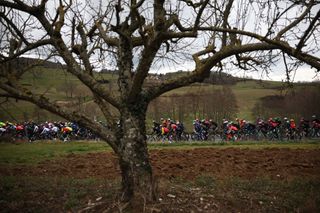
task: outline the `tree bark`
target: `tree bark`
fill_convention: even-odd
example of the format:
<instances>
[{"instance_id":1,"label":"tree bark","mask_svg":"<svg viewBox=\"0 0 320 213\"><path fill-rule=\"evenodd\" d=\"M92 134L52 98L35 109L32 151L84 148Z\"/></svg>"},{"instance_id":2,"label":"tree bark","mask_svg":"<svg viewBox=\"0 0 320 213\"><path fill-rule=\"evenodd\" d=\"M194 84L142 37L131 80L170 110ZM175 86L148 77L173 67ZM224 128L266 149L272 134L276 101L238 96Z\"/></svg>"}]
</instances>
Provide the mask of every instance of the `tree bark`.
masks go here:
<instances>
[{"instance_id":1,"label":"tree bark","mask_svg":"<svg viewBox=\"0 0 320 213\"><path fill-rule=\"evenodd\" d=\"M148 153L140 150L134 152L135 157L124 154L119 160L122 178L122 190L121 201L129 202L132 207L137 208L142 208L144 204L154 201L156 196L154 180L150 163L149 159L144 156Z\"/></svg>"},{"instance_id":2,"label":"tree bark","mask_svg":"<svg viewBox=\"0 0 320 213\"><path fill-rule=\"evenodd\" d=\"M119 141L120 147L118 155L122 178L122 188L121 201L130 204L129 208L136 210L143 210L146 203L153 202L156 198L156 192L152 170L149 158L145 133L145 109L140 109L138 113L133 109L131 109L121 113L122 117L120 124Z\"/></svg>"}]
</instances>

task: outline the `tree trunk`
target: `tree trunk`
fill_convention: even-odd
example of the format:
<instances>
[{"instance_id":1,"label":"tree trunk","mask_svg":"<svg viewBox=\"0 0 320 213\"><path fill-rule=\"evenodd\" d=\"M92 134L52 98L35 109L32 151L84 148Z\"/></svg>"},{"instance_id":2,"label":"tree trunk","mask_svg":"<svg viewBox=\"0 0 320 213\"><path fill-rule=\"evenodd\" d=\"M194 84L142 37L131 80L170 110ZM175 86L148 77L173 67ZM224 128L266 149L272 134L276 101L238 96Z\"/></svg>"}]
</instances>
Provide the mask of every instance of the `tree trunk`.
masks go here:
<instances>
[{"instance_id":1,"label":"tree trunk","mask_svg":"<svg viewBox=\"0 0 320 213\"><path fill-rule=\"evenodd\" d=\"M140 157L147 153L140 151L133 151L134 156L130 156L125 153L119 160L122 176L122 191L121 200L125 202L129 202L133 208L143 208L144 204L154 201L156 196L153 177L152 173L152 169L148 158Z\"/></svg>"},{"instance_id":2,"label":"tree trunk","mask_svg":"<svg viewBox=\"0 0 320 213\"><path fill-rule=\"evenodd\" d=\"M122 191L121 200L130 204L130 208L134 208L134 210L143 210L145 204L154 201L156 198L154 179L148 153L145 131L145 113L141 113L138 115L133 115L130 113L123 113L120 125L120 136L121 136L120 140L119 161L122 178Z\"/></svg>"}]
</instances>

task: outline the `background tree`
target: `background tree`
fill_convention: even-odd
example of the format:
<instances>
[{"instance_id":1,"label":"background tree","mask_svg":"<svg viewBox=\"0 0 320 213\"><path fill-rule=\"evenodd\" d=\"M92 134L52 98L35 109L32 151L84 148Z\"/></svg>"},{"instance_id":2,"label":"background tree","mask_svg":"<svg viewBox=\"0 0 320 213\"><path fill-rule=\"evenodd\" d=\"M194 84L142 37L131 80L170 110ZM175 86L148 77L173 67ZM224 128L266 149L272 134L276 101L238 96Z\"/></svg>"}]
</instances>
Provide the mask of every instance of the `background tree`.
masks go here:
<instances>
[{"instance_id":1,"label":"background tree","mask_svg":"<svg viewBox=\"0 0 320 213\"><path fill-rule=\"evenodd\" d=\"M320 59L315 56L319 53L319 2L315 0L299 1L253 1L249 0L239 1L201 0L197 1L183 0L172 1L156 0L75 1L60 0L56 1L40 0L36 1L26 0L0 0L1 41L0 54L0 79L1 96L12 97L31 102L68 120L73 120L97 134L110 145L118 157L122 176L122 200L127 201L133 206L155 199L154 180L147 150L145 121L146 111L150 101L170 90L196 82L200 82L209 76L211 71L237 67L244 70L269 68L281 55L287 67L287 73L296 68L302 63L306 63L318 70L320 69ZM60 106L43 95L21 84L20 77L28 69L14 66L19 57L26 54L64 62L67 72L78 78L92 93L97 104L110 125L110 130L80 112ZM169 65L171 69L179 65L179 70L193 69L192 73L173 78L167 78L160 84L153 87L144 87L144 82L150 70ZM105 83L100 83L94 76L95 69L100 66L116 70L118 74L117 89L112 91ZM192 68L184 66L193 59ZM108 103L116 110L109 110Z\"/></svg>"},{"instance_id":2,"label":"background tree","mask_svg":"<svg viewBox=\"0 0 320 213\"><path fill-rule=\"evenodd\" d=\"M281 115L290 118L294 118L297 122L302 117L309 119L314 115L319 115L320 113L319 107L320 99L320 92L319 94L320 86L317 84L305 86L298 84L296 88L292 88L288 90L286 94L280 95L267 96L263 98L258 102L256 104L253 109L253 113L254 117L258 118L258 117L266 119L270 116L279 116Z\"/></svg>"}]
</instances>

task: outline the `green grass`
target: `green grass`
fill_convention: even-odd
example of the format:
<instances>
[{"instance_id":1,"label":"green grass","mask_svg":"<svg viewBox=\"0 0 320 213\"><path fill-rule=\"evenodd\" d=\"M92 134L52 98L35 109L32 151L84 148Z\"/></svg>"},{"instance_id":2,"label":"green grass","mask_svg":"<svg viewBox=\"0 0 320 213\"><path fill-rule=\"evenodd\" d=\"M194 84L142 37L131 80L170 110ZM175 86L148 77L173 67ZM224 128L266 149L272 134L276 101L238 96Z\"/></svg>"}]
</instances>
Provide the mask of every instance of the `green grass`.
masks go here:
<instances>
[{"instance_id":1,"label":"green grass","mask_svg":"<svg viewBox=\"0 0 320 213\"><path fill-rule=\"evenodd\" d=\"M216 142L218 143L212 142L177 142L169 144L168 142L164 143L158 142L150 144L148 145L152 149L161 149L165 148L172 149L181 149L206 148L226 148L255 149L276 148L305 149L320 149L320 140L310 140L308 141L298 142L294 142L290 141L282 142L258 141L260 142L254 141L229 142L228 143L224 142Z\"/></svg>"},{"instance_id":2,"label":"green grass","mask_svg":"<svg viewBox=\"0 0 320 213\"><path fill-rule=\"evenodd\" d=\"M254 88L247 88L237 89L237 87L233 88L232 88L234 93L237 100L237 104L239 108L239 113L236 115L241 118L245 118L246 120L251 119L253 119L252 114L252 110L255 105L259 100L261 98L269 95L273 95L278 94L278 92L272 89Z\"/></svg>"},{"instance_id":3,"label":"green grass","mask_svg":"<svg viewBox=\"0 0 320 213\"><path fill-rule=\"evenodd\" d=\"M36 143L20 143L14 144L4 143L0 144L0 164L32 164L37 163L41 161L51 159L73 153L74 154L79 154L93 152L101 151L110 150L110 147L105 144L107 143L99 142L72 142L68 143L58 142L38 142Z\"/></svg>"}]
</instances>

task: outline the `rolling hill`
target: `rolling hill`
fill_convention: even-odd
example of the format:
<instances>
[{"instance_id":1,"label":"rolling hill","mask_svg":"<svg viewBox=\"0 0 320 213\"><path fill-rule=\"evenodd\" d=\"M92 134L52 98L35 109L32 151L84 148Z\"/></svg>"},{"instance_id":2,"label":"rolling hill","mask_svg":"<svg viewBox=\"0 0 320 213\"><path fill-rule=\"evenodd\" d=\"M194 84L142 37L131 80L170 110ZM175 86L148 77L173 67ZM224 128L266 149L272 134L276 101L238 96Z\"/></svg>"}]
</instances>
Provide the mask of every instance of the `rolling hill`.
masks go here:
<instances>
[{"instance_id":1,"label":"rolling hill","mask_svg":"<svg viewBox=\"0 0 320 213\"><path fill-rule=\"evenodd\" d=\"M214 73L203 83L198 83L171 91L161 96L162 100L166 100L171 101L172 97L179 97L197 94L205 94L207 100L211 100L213 106L215 102L210 94L216 91L222 91L223 87L228 87L232 92L235 98L232 103L237 106L237 110L232 116L244 118L248 120L254 120L253 109L261 99L268 96L281 95L303 87L314 87L318 83L302 84L295 84L294 90L289 88L283 83L271 81L261 81L257 80L236 78L224 73ZM58 104L65 105L72 109L82 110L85 113L91 113L92 119L100 119L101 113L94 105L89 89L84 87L76 78L64 71L62 65L50 62L42 64L25 73L22 77L23 84L36 93L41 94L53 100ZM48 120L59 120L62 119L45 111L29 103L22 101L0 98L0 120L20 121L29 120L45 121ZM105 72L95 73L96 77L100 82L105 83L107 87L115 92L116 76L116 72L104 71ZM184 75L187 73L180 72L164 75L150 75L145 83L147 87L160 83L164 79L173 75ZM171 109L167 111L162 111L158 112L159 116L163 117L167 116L176 119L178 111L173 113ZM201 116L201 112L189 112L189 114L184 114L187 120L192 120L195 114ZM152 119L157 119L153 114L149 113L147 117L149 124ZM23 63L29 63L24 58ZM217 101L217 105L222 104Z\"/></svg>"}]
</instances>

